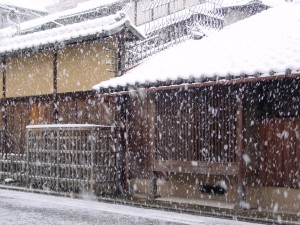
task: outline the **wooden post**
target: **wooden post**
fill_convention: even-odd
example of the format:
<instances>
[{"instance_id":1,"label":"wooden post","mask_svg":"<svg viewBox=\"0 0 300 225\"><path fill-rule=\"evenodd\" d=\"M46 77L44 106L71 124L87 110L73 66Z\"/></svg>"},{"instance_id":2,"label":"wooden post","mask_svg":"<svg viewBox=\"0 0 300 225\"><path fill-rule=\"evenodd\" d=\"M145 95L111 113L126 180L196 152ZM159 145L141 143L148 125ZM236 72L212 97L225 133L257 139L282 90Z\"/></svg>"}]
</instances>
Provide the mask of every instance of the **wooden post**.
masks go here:
<instances>
[{"instance_id":1,"label":"wooden post","mask_svg":"<svg viewBox=\"0 0 300 225\"><path fill-rule=\"evenodd\" d=\"M152 180L150 192L150 199L152 199L156 198L158 194L157 189L157 181L158 177L156 172L154 170L155 156L156 146L155 141L156 143L156 110L155 97L155 93L149 93L148 91L147 95L149 96L148 99L147 104L149 104L148 107L148 116L149 114L148 122L149 130L148 128L149 135L148 133L149 139L150 155L149 159L150 163L150 167L152 172Z\"/></svg>"},{"instance_id":2,"label":"wooden post","mask_svg":"<svg viewBox=\"0 0 300 225\"><path fill-rule=\"evenodd\" d=\"M238 94L237 95L237 120L236 135L237 151L238 171L238 198L240 206L242 206L242 204L241 203L245 201L245 180L244 173L245 171L243 157L244 152L243 145L243 98L242 87L241 87Z\"/></svg>"},{"instance_id":3,"label":"wooden post","mask_svg":"<svg viewBox=\"0 0 300 225\"><path fill-rule=\"evenodd\" d=\"M92 193L94 190L95 182L94 171L95 167L94 166L94 162L95 146L95 134L94 129L96 128L91 128L91 153L90 151L91 157L91 188L90 186Z\"/></svg>"},{"instance_id":4,"label":"wooden post","mask_svg":"<svg viewBox=\"0 0 300 225\"><path fill-rule=\"evenodd\" d=\"M56 133L56 142L57 140L56 147L56 155L57 153L56 158L56 191L59 191L59 184L60 174L59 176L60 170L60 159L59 161L60 155L60 130L59 128L53 131Z\"/></svg>"},{"instance_id":5,"label":"wooden post","mask_svg":"<svg viewBox=\"0 0 300 225\"><path fill-rule=\"evenodd\" d=\"M124 74L125 70L125 50L126 52L125 45L125 30L123 30L119 33L118 37L118 41L117 58L118 56L117 60L118 64L117 65L117 76L122 76Z\"/></svg>"},{"instance_id":6,"label":"wooden post","mask_svg":"<svg viewBox=\"0 0 300 225\"><path fill-rule=\"evenodd\" d=\"M1 152L7 152L5 151L6 147L6 134L7 122L7 118L6 93L6 58L3 58L2 65L2 106L4 110L2 116L2 132L3 132L2 136L3 140L2 141Z\"/></svg>"},{"instance_id":7,"label":"wooden post","mask_svg":"<svg viewBox=\"0 0 300 225\"><path fill-rule=\"evenodd\" d=\"M53 50L53 107L54 105L53 118L55 120L53 120L55 124L58 123L58 109L57 92L57 83L58 69L58 65L57 60L58 56L57 52L57 48L55 47Z\"/></svg>"},{"instance_id":8,"label":"wooden post","mask_svg":"<svg viewBox=\"0 0 300 225\"><path fill-rule=\"evenodd\" d=\"M3 99L7 98L6 97L6 58L3 58L2 63L2 91Z\"/></svg>"},{"instance_id":9,"label":"wooden post","mask_svg":"<svg viewBox=\"0 0 300 225\"><path fill-rule=\"evenodd\" d=\"M29 153L30 155L29 146L30 148L29 141L33 140L30 138L32 137L28 137L31 135L31 130L27 129L26 132L26 148L27 146L26 153L26 171L25 169L26 173L25 172L26 180L26 186L29 187L29 172L30 168L29 163Z\"/></svg>"},{"instance_id":10,"label":"wooden post","mask_svg":"<svg viewBox=\"0 0 300 225\"><path fill-rule=\"evenodd\" d=\"M137 21L138 23L138 18L137 9L138 5L137 7L137 1L139 0L135 0L134 3L134 25L137 26L138 26Z\"/></svg>"},{"instance_id":11,"label":"wooden post","mask_svg":"<svg viewBox=\"0 0 300 225\"><path fill-rule=\"evenodd\" d=\"M126 194L128 189L127 185L127 181L129 176L128 165L128 147L129 149L128 136L129 128L128 123L128 119L129 115L128 110L128 97L126 96L122 96L118 98L118 100L117 104L121 106L120 115L121 113L121 128L120 133L121 131L121 140L120 157L119 164L120 162L119 169L120 173L119 180L119 184L118 186L120 190L121 194Z\"/></svg>"}]
</instances>

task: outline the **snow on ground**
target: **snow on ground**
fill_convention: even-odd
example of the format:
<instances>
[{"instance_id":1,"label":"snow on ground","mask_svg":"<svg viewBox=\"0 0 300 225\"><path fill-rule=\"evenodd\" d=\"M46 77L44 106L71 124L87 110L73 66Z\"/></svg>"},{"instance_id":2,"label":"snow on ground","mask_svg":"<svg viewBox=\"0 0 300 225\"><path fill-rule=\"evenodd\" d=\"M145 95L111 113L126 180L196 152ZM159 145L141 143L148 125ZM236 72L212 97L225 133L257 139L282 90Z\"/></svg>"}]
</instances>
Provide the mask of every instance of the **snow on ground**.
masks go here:
<instances>
[{"instance_id":1,"label":"snow on ground","mask_svg":"<svg viewBox=\"0 0 300 225\"><path fill-rule=\"evenodd\" d=\"M121 205L93 201L91 200L66 198L25 192L22 192L0 189L0 224L13 224L17 225L22 224L62 224L66 225L71 224L73 225L78 224L139 224L187 224L210 225L249 225L252 223L215 218L179 213L150 209Z\"/></svg>"},{"instance_id":2,"label":"snow on ground","mask_svg":"<svg viewBox=\"0 0 300 225\"><path fill-rule=\"evenodd\" d=\"M125 75L105 81L93 87L95 89L131 85L147 83L154 83L158 81L163 81L194 78L199 79L206 77L219 77L247 75L267 75L272 71L285 74L286 70L290 69L294 72L300 71L300 51L297 47L300 43L300 4L294 4L290 3L280 7L275 7L262 12L256 15L238 22L212 35L201 40L192 40L175 46L146 59L138 66L131 70Z\"/></svg>"}]
</instances>

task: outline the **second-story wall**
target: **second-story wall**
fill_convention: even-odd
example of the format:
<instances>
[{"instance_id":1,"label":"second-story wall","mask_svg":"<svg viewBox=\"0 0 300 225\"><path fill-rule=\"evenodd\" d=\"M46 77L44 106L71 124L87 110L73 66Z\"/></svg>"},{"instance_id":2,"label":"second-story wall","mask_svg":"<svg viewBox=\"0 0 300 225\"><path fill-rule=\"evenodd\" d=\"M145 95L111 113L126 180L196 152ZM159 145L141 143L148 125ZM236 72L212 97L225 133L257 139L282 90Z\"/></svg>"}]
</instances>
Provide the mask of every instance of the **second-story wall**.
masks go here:
<instances>
[{"instance_id":1,"label":"second-story wall","mask_svg":"<svg viewBox=\"0 0 300 225\"><path fill-rule=\"evenodd\" d=\"M6 98L24 97L31 96L48 95L54 93L54 76L57 76L57 93L63 93L83 91L87 91L92 90L92 86L95 84L115 76L116 72L117 58L116 53L116 39L110 38L107 40L82 43L64 47L57 50L57 58L55 58L53 49L46 51L36 51L17 54L6 58ZM0 92L0 98L4 94ZM1 89L4 82L1 82ZM57 68L54 67L56 63Z\"/></svg>"},{"instance_id":2,"label":"second-story wall","mask_svg":"<svg viewBox=\"0 0 300 225\"><path fill-rule=\"evenodd\" d=\"M116 54L114 47L116 44L115 40L111 40L113 41L109 44L112 48L108 47L102 42L96 42L88 43L77 45L70 46L59 50L57 60L58 64L57 77L58 82L57 85L57 92L60 93L83 91L91 90L93 85L98 82L103 81L115 76L116 67L116 63L113 61L117 59Z\"/></svg>"},{"instance_id":3,"label":"second-story wall","mask_svg":"<svg viewBox=\"0 0 300 225\"><path fill-rule=\"evenodd\" d=\"M42 52L37 52L20 54L13 56L7 58L6 63L6 98L40 95L50 94L53 93L53 52L48 52L44 51Z\"/></svg>"}]
</instances>

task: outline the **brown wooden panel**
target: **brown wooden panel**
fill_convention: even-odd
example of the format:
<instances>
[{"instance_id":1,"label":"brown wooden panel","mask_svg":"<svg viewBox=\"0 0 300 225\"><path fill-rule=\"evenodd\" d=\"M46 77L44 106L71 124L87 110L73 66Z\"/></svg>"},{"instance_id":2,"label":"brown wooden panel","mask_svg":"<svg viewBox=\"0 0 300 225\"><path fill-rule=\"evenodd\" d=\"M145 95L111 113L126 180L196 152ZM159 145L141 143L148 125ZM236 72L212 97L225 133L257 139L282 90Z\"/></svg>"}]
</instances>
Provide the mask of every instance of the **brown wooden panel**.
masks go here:
<instances>
[{"instance_id":1,"label":"brown wooden panel","mask_svg":"<svg viewBox=\"0 0 300 225\"><path fill-rule=\"evenodd\" d=\"M266 120L261 124L260 129L261 168L260 175L261 180L264 186L278 186L295 187L299 187L300 177L299 175L300 171L299 165L300 159L300 155L299 153L300 149L299 145L300 139L299 131L300 123L300 118L285 118L283 119L272 119Z\"/></svg>"},{"instance_id":2,"label":"brown wooden panel","mask_svg":"<svg viewBox=\"0 0 300 225\"><path fill-rule=\"evenodd\" d=\"M70 124L74 123L78 123L77 107L76 106L75 98L70 96L63 96L65 97L61 97L58 102L58 123L62 123L66 124L70 123Z\"/></svg>"},{"instance_id":3,"label":"brown wooden panel","mask_svg":"<svg viewBox=\"0 0 300 225\"><path fill-rule=\"evenodd\" d=\"M153 129L154 125L155 110L153 108L155 103L151 95L146 93L141 93L131 97L128 105L129 105L127 114L128 138L128 158L129 168L132 176L138 176L142 178L150 178L151 174L151 167L153 152L154 134L155 130Z\"/></svg>"},{"instance_id":4,"label":"brown wooden panel","mask_svg":"<svg viewBox=\"0 0 300 225\"><path fill-rule=\"evenodd\" d=\"M26 143L25 139L26 131L26 126L29 125L30 121L30 111L31 113L30 104L27 102L12 102L6 107L8 108L7 119L7 126L5 132L6 138L6 142L7 144L6 149L8 152L19 153L24 153L25 151Z\"/></svg>"}]
</instances>

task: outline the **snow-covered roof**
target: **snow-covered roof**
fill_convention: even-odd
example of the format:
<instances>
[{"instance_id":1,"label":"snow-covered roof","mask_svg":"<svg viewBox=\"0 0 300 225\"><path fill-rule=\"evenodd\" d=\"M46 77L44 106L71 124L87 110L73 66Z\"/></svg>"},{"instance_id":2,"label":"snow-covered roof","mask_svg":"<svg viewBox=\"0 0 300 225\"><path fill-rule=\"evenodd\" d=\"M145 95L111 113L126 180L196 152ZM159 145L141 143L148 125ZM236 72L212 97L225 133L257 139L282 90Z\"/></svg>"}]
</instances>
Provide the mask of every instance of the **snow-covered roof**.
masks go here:
<instances>
[{"instance_id":1,"label":"snow-covered roof","mask_svg":"<svg viewBox=\"0 0 300 225\"><path fill-rule=\"evenodd\" d=\"M33 2L29 0L0 0L0 4L1 4L12 7L13 8L25 9L34 11L46 13L48 12L42 5L38 4L35 3L37 2Z\"/></svg>"},{"instance_id":2,"label":"snow-covered roof","mask_svg":"<svg viewBox=\"0 0 300 225\"><path fill-rule=\"evenodd\" d=\"M128 28L131 32L139 38L145 37L139 32L136 29L130 22L129 17L123 12L118 12L116 14L96 19L74 24L64 26L52 29L33 33L25 35L17 36L10 38L2 39L0 43L0 56L11 52L28 49L35 48L40 48L46 46L63 43L67 41L70 41L86 37L95 35L100 36L108 36L116 33L120 31L124 26Z\"/></svg>"},{"instance_id":3,"label":"snow-covered roof","mask_svg":"<svg viewBox=\"0 0 300 225\"><path fill-rule=\"evenodd\" d=\"M74 8L55 13L50 14L46 16L27 21L20 24L20 32L24 32L33 29L37 28L45 24L54 22L57 20L74 16L80 15L87 12L113 4L122 1L120 0L91 0L89 1L76 4L78 5ZM16 29L12 27L10 27L0 30L0 37L4 37L13 36L17 33Z\"/></svg>"},{"instance_id":4,"label":"snow-covered roof","mask_svg":"<svg viewBox=\"0 0 300 225\"><path fill-rule=\"evenodd\" d=\"M224 0L221 5L223 7L229 7L242 6L252 4L261 4L272 7L278 6L284 4L289 4L284 0Z\"/></svg>"},{"instance_id":5,"label":"snow-covered roof","mask_svg":"<svg viewBox=\"0 0 300 225\"><path fill-rule=\"evenodd\" d=\"M300 71L300 51L299 47L300 43L300 4L289 4L284 6L271 8L260 13L231 25L209 37L206 37L201 40L191 40L175 46L146 59L138 66L128 71L125 75L102 82L92 88L96 90L111 88L124 87L132 85L138 86L145 84L149 85L161 82L181 80L193 80L200 81L204 78L218 78L240 77L241 75L270 76L271 71L285 74L288 69L294 72Z\"/></svg>"}]
</instances>

